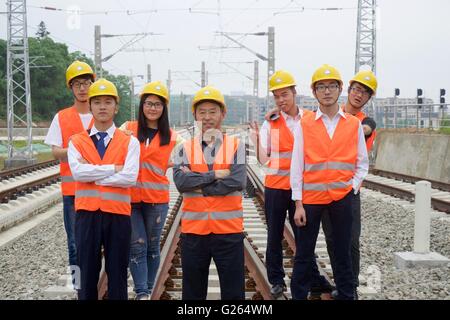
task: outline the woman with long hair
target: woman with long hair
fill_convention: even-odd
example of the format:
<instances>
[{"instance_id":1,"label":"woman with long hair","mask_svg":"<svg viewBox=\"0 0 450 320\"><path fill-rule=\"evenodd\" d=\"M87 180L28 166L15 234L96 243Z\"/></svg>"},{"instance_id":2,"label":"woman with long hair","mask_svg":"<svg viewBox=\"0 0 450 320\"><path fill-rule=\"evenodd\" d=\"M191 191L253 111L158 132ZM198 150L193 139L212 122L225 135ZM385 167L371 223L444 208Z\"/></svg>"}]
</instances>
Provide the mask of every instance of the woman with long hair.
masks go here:
<instances>
[{"instance_id":1,"label":"woman with long hair","mask_svg":"<svg viewBox=\"0 0 450 320\"><path fill-rule=\"evenodd\" d=\"M128 121L121 127L139 139L141 151L139 175L136 186L132 191L132 207L131 222L132 228L129 266L134 283L134 289L137 300L149 299L160 262L160 243L161 233L167 216L169 199L169 182L166 176L166 171L170 165L172 152L176 144L177 136L175 132L170 129L168 117L168 107L169 97L167 88L159 80L145 85L140 95L140 101L137 121Z\"/></svg>"}]
</instances>

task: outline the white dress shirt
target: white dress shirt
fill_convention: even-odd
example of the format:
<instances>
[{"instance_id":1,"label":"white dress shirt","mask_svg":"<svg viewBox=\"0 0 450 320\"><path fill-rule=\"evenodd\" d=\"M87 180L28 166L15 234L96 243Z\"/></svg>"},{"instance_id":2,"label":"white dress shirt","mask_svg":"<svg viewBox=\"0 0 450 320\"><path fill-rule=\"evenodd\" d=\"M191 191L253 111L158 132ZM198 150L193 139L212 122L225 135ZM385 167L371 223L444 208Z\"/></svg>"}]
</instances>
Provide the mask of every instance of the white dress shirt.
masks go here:
<instances>
[{"instance_id":1,"label":"white dress shirt","mask_svg":"<svg viewBox=\"0 0 450 320\"><path fill-rule=\"evenodd\" d=\"M79 161L82 157L80 153L71 142L69 142L68 153L68 161L74 180L82 182L95 182L97 185L126 188L135 185L138 176L139 168L140 145L137 139L133 137L131 137L128 148L128 151L123 168L122 170L116 173L114 164L95 165L91 164L84 164ZM114 124L106 131L108 135L103 139L106 147L113 137L116 129ZM90 136L96 135L99 140L99 143L101 143L100 137L97 133L99 132L94 124L90 132Z\"/></svg>"},{"instance_id":2,"label":"white dress shirt","mask_svg":"<svg viewBox=\"0 0 450 320\"><path fill-rule=\"evenodd\" d=\"M294 117L291 116L282 111L280 112L281 114L284 118L287 126L291 132L292 133L294 133L294 130L296 126L298 126L300 120L303 115L303 109L297 107L299 111L299 113ZM260 142L262 147L267 151L268 142L270 141L270 123L266 120L265 120L260 130Z\"/></svg>"},{"instance_id":3,"label":"white dress shirt","mask_svg":"<svg viewBox=\"0 0 450 320\"><path fill-rule=\"evenodd\" d=\"M295 129L294 134L294 145L291 166L290 180L292 191L292 200L302 200L303 181L304 163L304 144L302 127L300 123ZM369 169L369 163L363 129L359 122L358 135L357 158L355 172L352 180L352 184L355 195L359 190L359 188ZM316 113L315 120L318 121L322 121L331 140L333 136L337 125L341 117L345 119L347 117L340 107L337 114L331 119L318 108Z\"/></svg>"}]
</instances>

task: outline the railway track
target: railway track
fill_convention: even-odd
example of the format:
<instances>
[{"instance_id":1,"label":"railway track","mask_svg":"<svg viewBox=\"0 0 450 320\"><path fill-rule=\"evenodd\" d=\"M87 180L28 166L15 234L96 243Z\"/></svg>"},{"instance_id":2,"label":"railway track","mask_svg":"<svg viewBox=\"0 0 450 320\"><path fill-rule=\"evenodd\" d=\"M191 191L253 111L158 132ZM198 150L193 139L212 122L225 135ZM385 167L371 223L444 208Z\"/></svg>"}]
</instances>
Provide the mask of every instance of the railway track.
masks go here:
<instances>
[{"instance_id":1,"label":"railway track","mask_svg":"<svg viewBox=\"0 0 450 320\"><path fill-rule=\"evenodd\" d=\"M265 221L264 208L263 185L260 178L252 166L248 166L248 175L249 183L243 199L244 217L244 231L245 237L244 241L245 271L245 295L247 300L268 300L273 299L270 293L271 286L267 278L267 272L265 266L265 254L267 243L267 231ZM156 300L181 299L182 283L182 274L179 242L180 236L180 227L182 198L179 194L170 213L165 227L166 231L162 240L161 262L151 299ZM295 242L291 227L285 224L283 247L284 255L283 261L286 273L287 292L279 299L283 300L291 298L289 285L295 251ZM325 269L331 270L326 252L323 250L325 242L322 234L317 251L321 254L317 255L319 269L332 286L334 284L330 276ZM220 292L218 276L214 264L211 265L209 276L208 299L220 299ZM330 299L330 294L325 294L313 298L320 299Z\"/></svg>"},{"instance_id":2,"label":"railway track","mask_svg":"<svg viewBox=\"0 0 450 320\"><path fill-rule=\"evenodd\" d=\"M59 175L59 161L55 160L52 160L33 165L4 171L0 171L0 203L6 203L19 197L58 182L60 180Z\"/></svg>"},{"instance_id":3,"label":"railway track","mask_svg":"<svg viewBox=\"0 0 450 320\"><path fill-rule=\"evenodd\" d=\"M53 167L59 165L59 160L48 160L50 161L46 161L31 165L5 170L0 171L0 181L2 181L22 175L46 168Z\"/></svg>"},{"instance_id":4,"label":"railway track","mask_svg":"<svg viewBox=\"0 0 450 320\"><path fill-rule=\"evenodd\" d=\"M411 176L373 169L370 174L366 177L363 183L363 187L374 190L413 202L415 201L415 182L426 179L423 179ZM426 180L431 182L432 186L431 195L431 205L434 210L450 213L450 184L428 180Z\"/></svg>"}]
</instances>

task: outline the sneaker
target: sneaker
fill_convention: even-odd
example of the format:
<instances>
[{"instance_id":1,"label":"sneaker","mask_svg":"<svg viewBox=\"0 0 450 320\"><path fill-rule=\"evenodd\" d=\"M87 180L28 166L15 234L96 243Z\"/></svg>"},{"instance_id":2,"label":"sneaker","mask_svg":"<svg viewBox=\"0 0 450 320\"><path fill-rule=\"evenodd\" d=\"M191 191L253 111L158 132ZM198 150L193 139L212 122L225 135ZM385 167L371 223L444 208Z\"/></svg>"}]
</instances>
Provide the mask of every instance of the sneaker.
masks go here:
<instances>
[{"instance_id":1,"label":"sneaker","mask_svg":"<svg viewBox=\"0 0 450 320\"><path fill-rule=\"evenodd\" d=\"M146 294L143 294L136 296L135 300L150 300L150 295Z\"/></svg>"}]
</instances>

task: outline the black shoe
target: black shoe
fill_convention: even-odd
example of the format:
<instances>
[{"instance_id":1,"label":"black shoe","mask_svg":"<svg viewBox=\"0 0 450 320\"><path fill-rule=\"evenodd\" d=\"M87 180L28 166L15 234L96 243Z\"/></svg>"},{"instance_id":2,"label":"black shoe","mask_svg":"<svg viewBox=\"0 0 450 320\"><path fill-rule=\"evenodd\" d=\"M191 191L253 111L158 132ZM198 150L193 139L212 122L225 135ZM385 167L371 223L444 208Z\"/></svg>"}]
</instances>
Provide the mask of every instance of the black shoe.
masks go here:
<instances>
[{"instance_id":1,"label":"black shoe","mask_svg":"<svg viewBox=\"0 0 450 320\"><path fill-rule=\"evenodd\" d=\"M286 285L284 284L276 284L274 285L273 285L270 291L273 298L277 298L281 296L287 289Z\"/></svg>"},{"instance_id":2,"label":"black shoe","mask_svg":"<svg viewBox=\"0 0 450 320\"><path fill-rule=\"evenodd\" d=\"M331 293L332 298L336 300L340 299L338 297L338 292L337 290L333 290ZM358 300L358 294L357 289L355 289L354 294L354 300Z\"/></svg>"},{"instance_id":3,"label":"black shoe","mask_svg":"<svg viewBox=\"0 0 450 320\"><path fill-rule=\"evenodd\" d=\"M321 293L330 293L337 288L334 286L333 286L327 282L316 286L312 286L310 290L311 293L316 293L314 294Z\"/></svg>"},{"instance_id":4,"label":"black shoe","mask_svg":"<svg viewBox=\"0 0 450 320\"><path fill-rule=\"evenodd\" d=\"M338 291L337 290L333 290L331 293L331 297L336 300L338 299Z\"/></svg>"}]
</instances>

